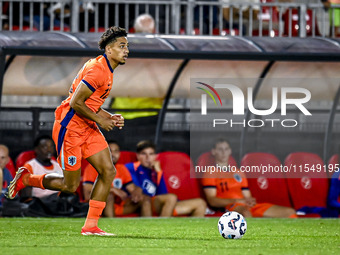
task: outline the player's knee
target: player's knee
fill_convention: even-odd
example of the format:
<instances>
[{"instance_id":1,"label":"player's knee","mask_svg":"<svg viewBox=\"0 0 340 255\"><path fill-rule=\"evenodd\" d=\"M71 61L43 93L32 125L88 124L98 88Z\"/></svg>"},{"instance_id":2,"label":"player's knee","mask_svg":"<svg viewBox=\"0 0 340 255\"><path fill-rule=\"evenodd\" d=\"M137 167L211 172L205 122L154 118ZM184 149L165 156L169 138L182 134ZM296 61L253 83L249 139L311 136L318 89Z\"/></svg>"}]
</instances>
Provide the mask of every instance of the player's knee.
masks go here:
<instances>
[{"instance_id":1,"label":"player's knee","mask_svg":"<svg viewBox=\"0 0 340 255\"><path fill-rule=\"evenodd\" d=\"M112 182L116 174L116 170L114 166L111 164L109 164L105 166L102 172L102 174L103 178L109 182Z\"/></svg>"},{"instance_id":2,"label":"player's knee","mask_svg":"<svg viewBox=\"0 0 340 255\"><path fill-rule=\"evenodd\" d=\"M151 197L147 195L143 195L141 201L143 203L151 203Z\"/></svg>"},{"instance_id":3,"label":"player's knee","mask_svg":"<svg viewBox=\"0 0 340 255\"><path fill-rule=\"evenodd\" d=\"M233 210L239 213L245 217L245 218L249 218L253 216L252 215L250 211L244 206L239 206L237 207Z\"/></svg>"},{"instance_id":4,"label":"player's knee","mask_svg":"<svg viewBox=\"0 0 340 255\"><path fill-rule=\"evenodd\" d=\"M64 189L61 191L65 192L70 193L75 193L79 185L79 181L78 183L74 182L75 183L71 183L65 184Z\"/></svg>"},{"instance_id":5,"label":"player's knee","mask_svg":"<svg viewBox=\"0 0 340 255\"><path fill-rule=\"evenodd\" d=\"M167 193L166 202L168 203L175 204L177 201L177 195L170 193L168 195Z\"/></svg>"},{"instance_id":6,"label":"player's knee","mask_svg":"<svg viewBox=\"0 0 340 255\"><path fill-rule=\"evenodd\" d=\"M207 203L203 200L204 199L198 198L196 204L197 202L197 207L200 209L205 211L207 207Z\"/></svg>"},{"instance_id":7,"label":"player's knee","mask_svg":"<svg viewBox=\"0 0 340 255\"><path fill-rule=\"evenodd\" d=\"M287 218L292 216L296 214L296 212L293 208L287 207L286 206L283 212L284 216L283 214L283 217L287 217Z\"/></svg>"}]
</instances>

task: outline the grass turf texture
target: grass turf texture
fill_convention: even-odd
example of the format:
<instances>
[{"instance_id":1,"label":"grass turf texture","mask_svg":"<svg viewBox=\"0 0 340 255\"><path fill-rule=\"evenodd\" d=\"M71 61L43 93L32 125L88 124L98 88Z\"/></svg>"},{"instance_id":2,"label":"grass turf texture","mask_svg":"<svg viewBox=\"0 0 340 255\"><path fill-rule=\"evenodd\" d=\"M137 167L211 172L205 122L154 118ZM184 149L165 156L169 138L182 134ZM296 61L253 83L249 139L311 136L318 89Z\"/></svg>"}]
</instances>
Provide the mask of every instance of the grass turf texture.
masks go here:
<instances>
[{"instance_id":1,"label":"grass turf texture","mask_svg":"<svg viewBox=\"0 0 340 255\"><path fill-rule=\"evenodd\" d=\"M237 240L225 240L219 235L217 225L218 218L206 218L202 219L184 218L143 219L137 218L107 219L101 219L99 224L102 229L118 235L114 237L80 236L80 230L85 219L57 218L0 218L0 244L1 254L36 254L47 255L60 254L81 255L90 254L94 255L101 254L121 254L125 255L132 254L250 254L335 254L340 255L340 219L247 219L248 228L244 238Z\"/></svg>"}]
</instances>

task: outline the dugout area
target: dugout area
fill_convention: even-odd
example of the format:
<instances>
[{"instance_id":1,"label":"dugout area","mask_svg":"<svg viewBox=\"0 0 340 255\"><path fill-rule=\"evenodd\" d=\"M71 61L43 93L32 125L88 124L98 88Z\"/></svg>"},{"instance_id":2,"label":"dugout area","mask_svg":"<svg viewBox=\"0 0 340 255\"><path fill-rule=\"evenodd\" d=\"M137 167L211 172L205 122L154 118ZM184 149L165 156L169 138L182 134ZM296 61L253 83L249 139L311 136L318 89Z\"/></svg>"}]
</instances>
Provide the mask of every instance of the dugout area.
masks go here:
<instances>
[{"instance_id":1,"label":"dugout area","mask_svg":"<svg viewBox=\"0 0 340 255\"><path fill-rule=\"evenodd\" d=\"M313 115L306 119L296 108L290 111L301 123L299 129L286 130L281 127L266 129L238 128L225 130L233 148L233 155L239 163L244 153L256 151L272 152L282 160L292 151L305 151L319 154L326 163L331 155L338 153L339 143L340 121L337 108L340 94L339 86L340 82L340 39L320 38L296 38L234 37L155 35L129 35L130 52L127 64L115 69L114 86L109 97L143 97L164 98L163 108L159 112L159 117L143 123L138 120L128 121L125 130L104 134L111 138L118 138L123 150L132 150L137 141L147 138L155 141L160 151L180 151L190 154L190 126L200 126L199 122L190 122L190 105L199 106L199 98L190 98L190 78L232 78L241 81L248 78L277 79L293 78L300 79L302 87L308 88L313 96L307 106ZM66 97L69 88L76 73L86 60L101 53L97 48L97 42L100 35L96 33L30 32L1 32L0 37L0 89L1 95L0 140L9 145L12 159L22 151L31 149L34 138L39 134L50 134L53 123L53 111L60 101ZM256 91L255 102L264 103L271 101L271 96L264 83L255 82L252 87ZM192 155L194 159L207 150L202 146ZM212 132L203 129L204 136L211 138ZM308 82L311 78L318 81L312 84ZM147 111L152 109L137 109L137 111ZM240 88L246 93L246 86ZM202 143L207 143L203 138Z\"/></svg>"}]
</instances>

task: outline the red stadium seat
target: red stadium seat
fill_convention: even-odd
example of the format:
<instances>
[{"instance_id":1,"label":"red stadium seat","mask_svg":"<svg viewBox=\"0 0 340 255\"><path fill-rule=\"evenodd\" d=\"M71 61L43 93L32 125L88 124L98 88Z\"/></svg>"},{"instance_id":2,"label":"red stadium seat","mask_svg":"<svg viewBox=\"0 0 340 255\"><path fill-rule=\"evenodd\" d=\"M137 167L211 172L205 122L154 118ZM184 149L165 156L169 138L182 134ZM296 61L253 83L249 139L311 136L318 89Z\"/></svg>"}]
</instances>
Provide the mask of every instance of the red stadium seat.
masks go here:
<instances>
[{"instance_id":1,"label":"red stadium seat","mask_svg":"<svg viewBox=\"0 0 340 255\"><path fill-rule=\"evenodd\" d=\"M203 166L206 165L213 165L215 164L215 160L213 156L210 151L208 152L204 152L206 153L201 154L197 161L197 165ZM233 167L233 166L238 167L235 159L231 156L230 155L229 161L229 165Z\"/></svg>"},{"instance_id":2,"label":"red stadium seat","mask_svg":"<svg viewBox=\"0 0 340 255\"><path fill-rule=\"evenodd\" d=\"M23 26L22 29L22 31L31 31L30 26ZM14 25L13 24L12 29L14 31L16 31L20 30L20 26ZM37 31L39 30L35 27L32 27L32 31Z\"/></svg>"},{"instance_id":3,"label":"red stadium seat","mask_svg":"<svg viewBox=\"0 0 340 255\"><path fill-rule=\"evenodd\" d=\"M311 170L319 167L323 167L324 163L323 161L317 154L304 152L296 152L288 155L285 160L285 165L292 170L285 175L287 175L287 179L288 187L292 200L293 205L296 210L304 206L317 207L326 207L328 188L329 185L326 172L322 171L318 173ZM297 169L295 171L292 169Z\"/></svg>"},{"instance_id":4,"label":"red stadium seat","mask_svg":"<svg viewBox=\"0 0 340 255\"><path fill-rule=\"evenodd\" d=\"M136 162L137 161L137 157L135 152L129 151L121 151L120 153L120 157L117 163L118 164L124 164L132 162Z\"/></svg>"},{"instance_id":5,"label":"red stadium seat","mask_svg":"<svg viewBox=\"0 0 340 255\"><path fill-rule=\"evenodd\" d=\"M239 35L239 30L237 29L222 29L222 30L221 32L218 28L214 28L212 32L213 35L219 35L224 36L233 35L231 36Z\"/></svg>"},{"instance_id":6,"label":"red stadium seat","mask_svg":"<svg viewBox=\"0 0 340 255\"><path fill-rule=\"evenodd\" d=\"M163 152L158 154L158 160L160 161L164 176L164 179L169 193L176 194L179 200L183 200L188 199L197 198L201 197L201 193L199 184L197 179L190 177L190 172L193 168L193 164L190 158L187 154L180 152Z\"/></svg>"},{"instance_id":7,"label":"red stadium seat","mask_svg":"<svg viewBox=\"0 0 340 255\"><path fill-rule=\"evenodd\" d=\"M100 32L101 33L106 31L106 28L102 27L98 27L98 32ZM95 27L91 27L89 30L89 32L96 32L95 29ZM130 32L128 33L134 33L132 32L128 31Z\"/></svg>"},{"instance_id":8,"label":"red stadium seat","mask_svg":"<svg viewBox=\"0 0 340 255\"><path fill-rule=\"evenodd\" d=\"M192 30L191 35L200 35L200 30L197 28L193 28L193 32ZM182 35L186 35L186 30L183 28L180 29L180 34Z\"/></svg>"},{"instance_id":9,"label":"red stadium seat","mask_svg":"<svg viewBox=\"0 0 340 255\"><path fill-rule=\"evenodd\" d=\"M16 168L12 159L10 158L9 162L7 163L5 167L8 169L12 176L13 178L16 174Z\"/></svg>"},{"instance_id":10,"label":"red stadium seat","mask_svg":"<svg viewBox=\"0 0 340 255\"><path fill-rule=\"evenodd\" d=\"M289 9L287 9L287 11L283 14L284 26L284 31L283 35L288 36L289 36L289 27L291 27L291 36L295 37L299 36L299 14L298 9L292 9L291 13L291 23L290 25L289 18ZM313 15L313 11L311 9L307 9L306 16L306 35L308 36L312 36L313 34L313 23L312 19ZM320 34L316 17L316 14L314 23L315 25L315 30L314 32L315 36L320 36Z\"/></svg>"},{"instance_id":11,"label":"red stadium seat","mask_svg":"<svg viewBox=\"0 0 340 255\"><path fill-rule=\"evenodd\" d=\"M279 31L273 28L280 26L279 25L279 13L276 7L266 6L262 6L262 11L261 16L259 12L256 18L262 21L263 25L265 25L265 27L268 27L271 19L273 27L271 31L268 30L270 29L262 29L262 35L265 36L269 36L273 37L279 35ZM254 36L259 36L260 32L258 29L254 29L252 32L253 37ZM274 0L261 0L261 3L266 3L275 2Z\"/></svg>"},{"instance_id":12,"label":"red stadium seat","mask_svg":"<svg viewBox=\"0 0 340 255\"><path fill-rule=\"evenodd\" d=\"M28 150L30 151L25 151L19 154L16 160L16 164L17 168L21 167L28 161L36 157L36 154L34 150Z\"/></svg>"},{"instance_id":13,"label":"red stadium seat","mask_svg":"<svg viewBox=\"0 0 340 255\"><path fill-rule=\"evenodd\" d=\"M283 206L292 207L289 196L288 188L286 180L284 175L281 171L273 174L251 173L246 172L249 188L251 192L253 197L255 197L258 203L263 203L267 202ZM281 167L281 162L275 155L268 153L255 152L246 154L242 159L241 166L257 166L259 167L264 166Z\"/></svg>"},{"instance_id":14,"label":"red stadium seat","mask_svg":"<svg viewBox=\"0 0 340 255\"><path fill-rule=\"evenodd\" d=\"M66 32L70 32L70 27L66 26L65 25L62 31L61 26L54 26L52 29L52 31L59 31Z\"/></svg>"}]
</instances>

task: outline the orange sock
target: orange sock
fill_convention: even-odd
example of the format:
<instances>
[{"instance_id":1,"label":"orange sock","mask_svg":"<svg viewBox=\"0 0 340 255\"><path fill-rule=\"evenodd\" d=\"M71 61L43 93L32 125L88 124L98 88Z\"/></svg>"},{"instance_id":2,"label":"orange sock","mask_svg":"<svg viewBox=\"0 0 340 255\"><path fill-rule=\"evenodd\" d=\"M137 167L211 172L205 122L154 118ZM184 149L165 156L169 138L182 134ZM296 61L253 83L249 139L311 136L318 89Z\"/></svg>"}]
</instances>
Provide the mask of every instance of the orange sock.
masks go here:
<instances>
[{"instance_id":1,"label":"orange sock","mask_svg":"<svg viewBox=\"0 0 340 255\"><path fill-rule=\"evenodd\" d=\"M102 213L102 212L106 205L106 202L94 200L90 200L89 203L89 208L86 220L84 225L83 228L87 229L92 228L97 226L98 222L99 219Z\"/></svg>"},{"instance_id":2,"label":"orange sock","mask_svg":"<svg viewBox=\"0 0 340 255\"><path fill-rule=\"evenodd\" d=\"M295 214L293 214L288 217L290 218L297 218L299 217Z\"/></svg>"},{"instance_id":3,"label":"orange sock","mask_svg":"<svg viewBox=\"0 0 340 255\"><path fill-rule=\"evenodd\" d=\"M45 189L43 185L43 180L46 174L42 175L34 175L30 174L26 176L24 176L28 179L24 180L24 184L27 184L27 186L36 187L43 189Z\"/></svg>"}]
</instances>

